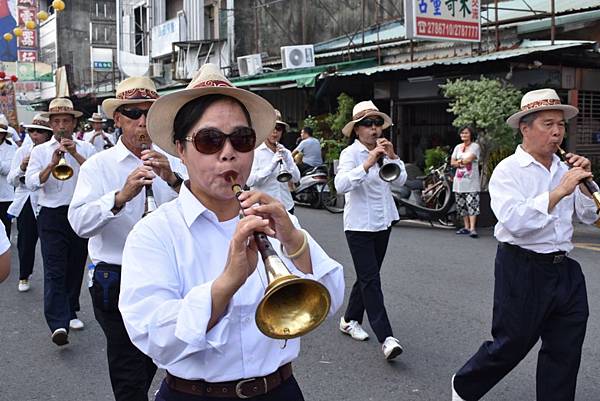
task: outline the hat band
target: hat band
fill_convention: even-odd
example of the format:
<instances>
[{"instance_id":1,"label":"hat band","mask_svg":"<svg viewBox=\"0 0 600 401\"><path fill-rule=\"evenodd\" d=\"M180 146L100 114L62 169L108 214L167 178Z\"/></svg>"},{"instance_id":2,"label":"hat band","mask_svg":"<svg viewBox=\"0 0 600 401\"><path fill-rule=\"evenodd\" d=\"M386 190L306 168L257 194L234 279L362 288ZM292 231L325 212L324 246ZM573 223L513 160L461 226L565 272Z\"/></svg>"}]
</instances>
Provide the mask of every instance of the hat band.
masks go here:
<instances>
[{"instance_id":1,"label":"hat band","mask_svg":"<svg viewBox=\"0 0 600 401\"><path fill-rule=\"evenodd\" d=\"M136 88L134 89L126 90L117 94L116 95L116 99L123 100L150 99L158 99L159 97L158 93L152 90L143 88Z\"/></svg>"},{"instance_id":2,"label":"hat band","mask_svg":"<svg viewBox=\"0 0 600 401\"><path fill-rule=\"evenodd\" d=\"M47 122L48 121L40 120L35 120L35 118L32 122L32 125L36 125L43 126L50 128Z\"/></svg>"},{"instance_id":3,"label":"hat band","mask_svg":"<svg viewBox=\"0 0 600 401\"><path fill-rule=\"evenodd\" d=\"M6 130L8 127L7 125L1 124L0 125L0 129L2 129Z\"/></svg>"},{"instance_id":4,"label":"hat band","mask_svg":"<svg viewBox=\"0 0 600 401\"><path fill-rule=\"evenodd\" d=\"M225 81L219 80L205 80L207 81L202 81L198 83L192 87L194 89L208 87L231 87L233 86L229 83Z\"/></svg>"},{"instance_id":5,"label":"hat band","mask_svg":"<svg viewBox=\"0 0 600 401\"><path fill-rule=\"evenodd\" d=\"M56 112L74 112L74 110L72 107L64 106L55 106L57 107L53 107L49 108L49 112L53 113Z\"/></svg>"},{"instance_id":6,"label":"hat band","mask_svg":"<svg viewBox=\"0 0 600 401\"><path fill-rule=\"evenodd\" d=\"M544 106L561 105L561 101L558 99L542 99L527 104L521 107L521 111L527 111Z\"/></svg>"},{"instance_id":7,"label":"hat band","mask_svg":"<svg viewBox=\"0 0 600 401\"><path fill-rule=\"evenodd\" d=\"M357 120L362 118L369 114L370 113L375 112L379 112L379 110L375 109L367 109L358 113L352 117L353 120Z\"/></svg>"}]
</instances>

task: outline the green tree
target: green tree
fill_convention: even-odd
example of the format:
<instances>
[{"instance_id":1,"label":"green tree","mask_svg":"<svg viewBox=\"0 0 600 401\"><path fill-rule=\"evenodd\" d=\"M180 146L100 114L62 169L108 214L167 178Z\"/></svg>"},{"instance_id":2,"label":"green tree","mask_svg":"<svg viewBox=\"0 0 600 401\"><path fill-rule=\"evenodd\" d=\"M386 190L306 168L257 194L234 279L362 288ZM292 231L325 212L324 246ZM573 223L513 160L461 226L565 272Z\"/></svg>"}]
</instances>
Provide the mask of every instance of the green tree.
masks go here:
<instances>
[{"instance_id":1,"label":"green tree","mask_svg":"<svg viewBox=\"0 0 600 401\"><path fill-rule=\"evenodd\" d=\"M508 149L514 149L517 143L517 137L512 129L506 123L506 119L519 109L519 104L522 93L516 88L510 84L504 83L498 79L491 79L481 76L479 80L464 80L460 78L453 81L451 80L441 86L445 97L451 99L449 111L456 116L453 122L454 127L469 125L475 129L478 135L477 141L481 149L480 166L488 166L488 158L491 152L502 150L502 154ZM487 189L490 171L485 167L482 172L482 188Z\"/></svg>"}]
</instances>

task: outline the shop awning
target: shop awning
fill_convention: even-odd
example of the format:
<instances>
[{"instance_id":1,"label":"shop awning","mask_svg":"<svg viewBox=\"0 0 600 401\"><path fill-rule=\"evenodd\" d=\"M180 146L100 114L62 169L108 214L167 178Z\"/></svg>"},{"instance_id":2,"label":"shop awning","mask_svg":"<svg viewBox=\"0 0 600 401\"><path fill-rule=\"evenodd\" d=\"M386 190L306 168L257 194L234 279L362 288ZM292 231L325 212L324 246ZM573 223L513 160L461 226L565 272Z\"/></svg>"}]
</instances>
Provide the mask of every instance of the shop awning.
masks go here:
<instances>
[{"instance_id":1,"label":"shop awning","mask_svg":"<svg viewBox=\"0 0 600 401\"><path fill-rule=\"evenodd\" d=\"M295 69L288 69L256 75L249 77L242 77L230 79L236 87L255 87L268 86L278 84L288 87L314 87L316 83L317 79L330 75L346 71L351 71L357 69L370 68L378 65L374 58L343 62L312 67Z\"/></svg>"}]
</instances>

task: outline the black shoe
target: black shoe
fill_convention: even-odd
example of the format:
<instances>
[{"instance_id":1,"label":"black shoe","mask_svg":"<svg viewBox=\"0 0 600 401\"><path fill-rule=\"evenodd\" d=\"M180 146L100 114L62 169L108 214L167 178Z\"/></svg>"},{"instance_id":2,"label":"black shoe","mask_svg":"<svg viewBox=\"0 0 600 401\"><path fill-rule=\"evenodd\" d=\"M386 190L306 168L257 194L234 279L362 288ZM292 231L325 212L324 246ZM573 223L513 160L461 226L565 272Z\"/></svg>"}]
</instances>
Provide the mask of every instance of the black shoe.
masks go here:
<instances>
[{"instance_id":1,"label":"black shoe","mask_svg":"<svg viewBox=\"0 0 600 401\"><path fill-rule=\"evenodd\" d=\"M471 231L469 235L472 238L478 238L478 235L476 231Z\"/></svg>"},{"instance_id":2,"label":"black shoe","mask_svg":"<svg viewBox=\"0 0 600 401\"><path fill-rule=\"evenodd\" d=\"M52 340L55 344L59 346L63 346L69 343L67 330L63 328L60 328L55 330L52 334Z\"/></svg>"}]
</instances>

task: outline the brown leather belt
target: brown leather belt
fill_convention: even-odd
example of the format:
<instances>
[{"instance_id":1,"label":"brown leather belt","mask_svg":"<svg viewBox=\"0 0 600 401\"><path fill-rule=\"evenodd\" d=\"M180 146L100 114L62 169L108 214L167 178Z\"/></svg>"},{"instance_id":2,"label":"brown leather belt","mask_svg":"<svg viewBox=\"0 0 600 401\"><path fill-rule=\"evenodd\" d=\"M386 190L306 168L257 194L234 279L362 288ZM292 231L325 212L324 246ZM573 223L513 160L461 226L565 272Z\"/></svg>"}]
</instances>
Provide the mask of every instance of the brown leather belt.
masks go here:
<instances>
[{"instance_id":1,"label":"brown leather belt","mask_svg":"<svg viewBox=\"0 0 600 401\"><path fill-rule=\"evenodd\" d=\"M236 397L242 399L250 398L268 393L277 387L292 376L292 368L291 363L284 364L276 371L266 376L225 382L213 383L200 380L192 380L182 379L172 375L168 372L165 380L168 386L173 390L188 394L208 397L221 398L231 398Z\"/></svg>"}]
</instances>

